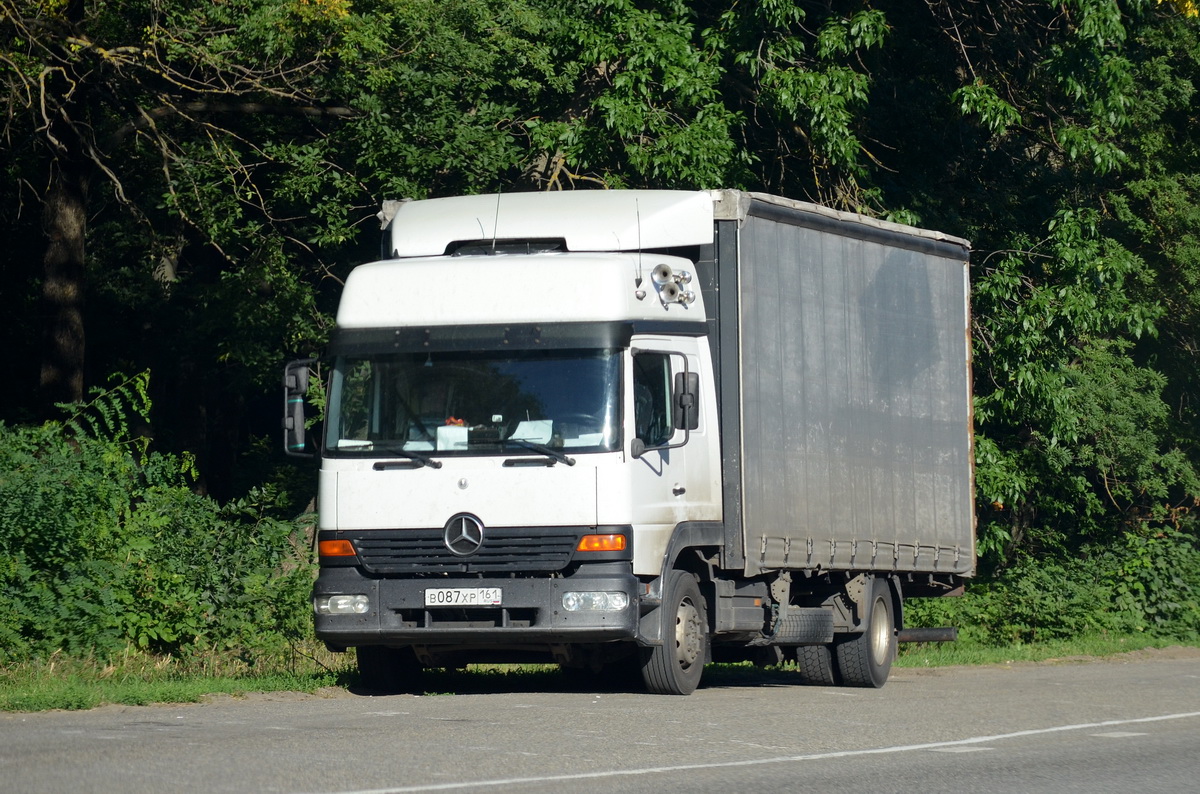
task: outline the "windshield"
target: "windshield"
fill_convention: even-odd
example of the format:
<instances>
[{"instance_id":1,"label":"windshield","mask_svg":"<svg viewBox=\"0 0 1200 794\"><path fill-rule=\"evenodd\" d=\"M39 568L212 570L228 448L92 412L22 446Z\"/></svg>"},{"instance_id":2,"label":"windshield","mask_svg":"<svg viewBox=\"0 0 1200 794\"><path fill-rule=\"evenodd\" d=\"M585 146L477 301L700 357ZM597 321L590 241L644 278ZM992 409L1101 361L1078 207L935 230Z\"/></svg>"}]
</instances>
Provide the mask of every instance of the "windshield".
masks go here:
<instances>
[{"instance_id":1,"label":"windshield","mask_svg":"<svg viewBox=\"0 0 1200 794\"><path fill-rule=\"evenodd\" d=\"M536 446L581 452L618 450L619 446L619 353L615 350L545 350L535 351L386 353L338 357L334 364L328 409L327 450L331 455L386 455L392 453L538 454Z\"/></svg>"}]
</instances>

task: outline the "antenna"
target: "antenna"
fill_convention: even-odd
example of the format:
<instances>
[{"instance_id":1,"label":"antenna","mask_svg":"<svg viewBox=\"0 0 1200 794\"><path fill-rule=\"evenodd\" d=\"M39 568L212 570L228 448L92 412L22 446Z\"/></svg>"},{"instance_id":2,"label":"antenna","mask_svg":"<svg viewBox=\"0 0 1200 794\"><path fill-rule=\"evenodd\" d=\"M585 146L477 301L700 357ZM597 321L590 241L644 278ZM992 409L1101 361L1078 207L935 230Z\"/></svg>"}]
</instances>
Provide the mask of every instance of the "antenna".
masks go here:
<instances>
[{"instance_id":1,"label":"antenna","mask_svg":"<svg viewBox=\"0 0 1200 794\"><path fill-rule=\"evenodd\" d=\"M645 299L647 292L642 287L643 277L641 229L640 216L640 204L637 198L635 198L635 213L637 232L637 272L635 278L635 298L640 301Z\"/></svg>"},{"instance_id":2,"label":"antenna","mask_svg":"<svg viewBox=\"0 0 1200 794\"><path fill-rule=\"evenodd\" d=\"M500 209L501 191L499 188L496 195L496 204L494 222L492 241L492 255L496 254L497 239L498 233L498 221Z\"/></svg>"},{"instance_id":3,"label":"antenna","mask_svg":"<svg viewBox=\"0 0 1200 794\"><path fill-rule=\"evenodd\" d=\"M637 251L638 255L637 262L637 276L635 282L635 287L640 287L642 282L642 245L640 215L640 201L635 196L635 211L637 238Z\"/></svg>"}]
</instances>

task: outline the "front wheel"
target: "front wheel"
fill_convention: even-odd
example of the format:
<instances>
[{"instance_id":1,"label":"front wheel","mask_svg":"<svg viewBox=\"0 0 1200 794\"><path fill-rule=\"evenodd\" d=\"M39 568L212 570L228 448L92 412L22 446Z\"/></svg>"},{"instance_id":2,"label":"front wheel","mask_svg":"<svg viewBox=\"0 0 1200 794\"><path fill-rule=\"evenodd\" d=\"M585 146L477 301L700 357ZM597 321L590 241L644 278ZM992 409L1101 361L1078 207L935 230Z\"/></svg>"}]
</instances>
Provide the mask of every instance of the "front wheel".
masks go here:
<instances>
[{"instance_id":1,"label":"front wheel","mask_svg":"<svg viewBox=\"0 0 1200 794\"><path fill-rule=\"evenodd\" d=\"M886 683L896 652L896 632L890 588L885 580L876 578L871 581L870 589L864 604L865 613L862 617L863 633L839 641L835 646L838 670L843 685L849 686L879 688Z\"/></svg>"},{"instance_id":2,"label":"front wheel","mask_svg":"<svg viewBox=\"0 0 1200 794\"><path fill-rule=\"evenodd\" d=\"M708 625L705 603L695 576L683 570L672 570L668 577L660 611L662 615L662 644L642 650L642 674L648 692L655 694L689 695L698 687L708 655Z\"/></svg>"},{"instance_id":3,"label":"front wheel","mask_svg":"<svg viewBox=\"0 0 1200 794\"><path fill-rule=\"evenodd\" d=\"M421 666L410 648L394 648L379 646L360 646L355 649L359 674L359 688L365 692L387 694L410 691L420 683Z\"/></svg>"}]
</instances>

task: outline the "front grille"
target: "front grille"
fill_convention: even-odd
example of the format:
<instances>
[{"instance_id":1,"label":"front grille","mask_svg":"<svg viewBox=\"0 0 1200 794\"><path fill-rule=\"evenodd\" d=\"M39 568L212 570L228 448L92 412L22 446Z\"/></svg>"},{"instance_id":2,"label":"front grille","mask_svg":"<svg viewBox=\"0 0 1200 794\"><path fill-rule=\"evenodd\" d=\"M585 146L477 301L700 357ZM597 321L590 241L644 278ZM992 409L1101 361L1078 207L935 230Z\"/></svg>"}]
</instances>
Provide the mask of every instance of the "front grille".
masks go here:
<instances>
[{"instance_id":1,"label":"front grille","mask_svg":"<svg viewBox=\"0 0 1200 794\"><path fill-rule=\"evenodd\" d=\"M342 535L353 540L364 569L374 574L417 573L469 573L502 572L511 570L547 572L563 570L570 563L581 534L579 528L489 528L484 528L484 541L478 552L466 557L455 556L445 545L443 529L374 531L355 537L350 533Z\"/></svg>"},{"instance_id":2,"label":"front grille","mask_svg":"<svg viewBox=\"0 0 1200 794\"><path fill-rule=\"evenodd\" d=\"M406 628L453 629L476 628L528 628L536 625L538 611L534 608L478 608L474 609L431 609L397 610L401 625Z\"/></svg>"}]
</instances>

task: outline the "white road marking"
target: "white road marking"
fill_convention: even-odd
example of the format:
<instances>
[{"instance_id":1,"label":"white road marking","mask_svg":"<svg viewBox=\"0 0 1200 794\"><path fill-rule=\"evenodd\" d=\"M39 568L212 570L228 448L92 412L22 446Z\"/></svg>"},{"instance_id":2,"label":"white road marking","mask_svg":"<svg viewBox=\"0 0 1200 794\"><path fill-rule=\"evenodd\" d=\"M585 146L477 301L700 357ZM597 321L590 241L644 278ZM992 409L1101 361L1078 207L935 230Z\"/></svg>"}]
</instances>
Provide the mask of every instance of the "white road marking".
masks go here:
<instances>
[{"instance_id":1,"label":"white road marking","mask_svg":"<svg viewBox=\"0 0 1200 794\"><path fill-rule=\"evenodd\" d=\"M930 749L933 752L956 753L965 753L987 751L993 750L995 748L985 747L938 747Z\"/></svg>"},{"instance_id":2,"label":"white road marking","mask_svg":"<svg viewBox=\"0 0 1200 794\"><path fill-rule=\"evenodd\" d=\"M938 742L758 759L579 773L404 786L340 792L336 794L401 794L473 788L504 787L561 782L609 779L711 769L721 769L855 757L932 750L951 751L1003 740L1056 733L1112 727L1200 717L1200 711L1147 717L1058 726Z\"/></svg>"}]
</instances>

